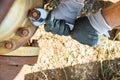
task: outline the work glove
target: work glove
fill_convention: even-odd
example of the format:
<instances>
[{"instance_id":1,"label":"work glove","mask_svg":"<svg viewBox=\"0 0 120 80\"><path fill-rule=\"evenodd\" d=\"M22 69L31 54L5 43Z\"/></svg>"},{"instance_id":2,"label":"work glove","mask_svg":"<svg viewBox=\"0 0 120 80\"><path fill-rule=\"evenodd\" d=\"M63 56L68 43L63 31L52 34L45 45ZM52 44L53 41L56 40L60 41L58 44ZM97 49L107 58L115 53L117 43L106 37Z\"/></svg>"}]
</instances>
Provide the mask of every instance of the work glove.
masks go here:
<instances>
[{"instance_id":1,"label":"work glove","mask_svg":"<svg viewBox=\"0 0 120 80\"><path fill-rule=\"evenodd\" d=\"M82 43L87 44L91 46L93 46L97 44L101 46L103 45L100 41L101 37L104 35L108 37L110 37L108 31L113 29L107 24L107 23L104 18L102 14L102 9L101 9L95 14L93 14L91 15L78 18L75 22L73 30L72 30L70 35L73 36L71 37Z\"/></svg>"},{"instance_id":2,"label":"work glove","mask_svg":"<svg viewBox=\"0 0 120 80\"><path fill-rule=\"evenodd\" d=\"M78 41L78 42L92 46L96 45L97 44L100 37L101 36L97 34L99 33L94 29L90 23L90 22L87 16L82 17L78 18L75 22L74 27L70 34L72 38Z\"/></svg>"}]
</instances>

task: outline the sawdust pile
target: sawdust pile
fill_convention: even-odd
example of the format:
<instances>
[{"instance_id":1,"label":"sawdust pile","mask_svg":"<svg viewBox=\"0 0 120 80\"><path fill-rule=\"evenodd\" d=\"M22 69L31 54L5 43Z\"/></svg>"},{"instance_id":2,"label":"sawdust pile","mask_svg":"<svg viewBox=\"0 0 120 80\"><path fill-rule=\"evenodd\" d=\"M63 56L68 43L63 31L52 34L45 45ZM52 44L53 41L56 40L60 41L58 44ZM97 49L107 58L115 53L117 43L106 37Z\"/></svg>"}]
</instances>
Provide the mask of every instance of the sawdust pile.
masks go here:
<instances>
[{"instance_id":1,"label":"sawdust pile","mask_svg":"<svg viewBox=\"0 0 120 80\"><path fill-rule=\"evenodd\" d=\"M106 70L107 69L102 67L103 72L99 72L99 68L101 71L101 64L103 61L108 60L115 60L116 58L120 58L120 41L114 41L107 39L109 38L104 37L100 40L104 43L104 46L99 46L91 47L87 45L82 44L73 39L69 36L65 36L55 35L49 32L49 33L45 31L43 26L41 26L36 33L33 38L34 39L38 39L39 47L40 49L38 61L32 68L30 68L35 75L35 71L37 76L38 77L34 76L34 80L36 80L36 78L40 78L37 80L54 80L52 79L59 80L83 80L90 79L88 80L98 79L98 76L101 77L99 74L102 73L102 77L104 77L105 75L103 74L108 74L105 72ZM66 69L63 68L67 68L72 72L67 73ZM58 70L56 72L56 69L63 69L63 72L62 72ZM33 76L31 79L29 75L29 78L25 80L33 79ZM59 76L59 77L56 75L61 75L63 76ZM51 70L49 71L47 73L47 70ZM37 72L41 72L42 73L37 73ZM119 71L119 67L117 70ZM44 75L41 77L39 76ZM73 68L68 68L71 67ZM99 61L100 63L98 63ZM92 75L92 79L91 77ZM79 66L76 66L77 65ZM62 74L65 74L63 75ZM89 75L91 76L88 76ZM52 76L54 77L51 77Z\"/></svg>"},{"instance_id":2,"label":"sawdust pile","mask_svg":"<svg viewBox=\"0 0 120 80\"><path fill-rule=\"evenodd\" d=\"M41 68L44 69L49 69L56 68L64 66L64 67L67 66L78 64L91 63L89 62L108 60L118 58L120 58L120 41L114 41L107 39L109 38L103 37L101 41L104 43L104 46L99 46L91 47L87 45L82 44L73 39L69 36L65 36L55 35L49 32L49 33L45 31L44 30L43 26L42 26L38 29L36 39L37 37L40 49L39 59L38 63ZM60 64L62 65L59 65Z\"/></svg>"}]
</instances>

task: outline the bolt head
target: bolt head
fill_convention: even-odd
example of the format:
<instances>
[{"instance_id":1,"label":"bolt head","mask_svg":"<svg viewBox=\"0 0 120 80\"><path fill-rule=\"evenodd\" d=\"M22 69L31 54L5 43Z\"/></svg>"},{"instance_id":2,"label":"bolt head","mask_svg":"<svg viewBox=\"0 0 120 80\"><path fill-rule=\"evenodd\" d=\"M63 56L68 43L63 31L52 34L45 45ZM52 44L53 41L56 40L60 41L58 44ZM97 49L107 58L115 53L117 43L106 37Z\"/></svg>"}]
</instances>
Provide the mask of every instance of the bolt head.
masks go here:
<instances>
[{"instance_id":1,"label":"bolt head","mask_svg":"<svg viewBox=\"0 0 120 80\"><path fill-rule=\"evenodd\" d=\"M25 28L20 28L18 31L18 35L22 37L25 37L29 35L29 30Z\"/></svg>"},{"instance_id":2,"label":"bolt head","mask_svg":"<svg viewBox=\"0 0 120 80\"><path fill-rule=\"evenodd\" d=\"M5 44L5 48L10 49L14 48L12 47L14 46L12 41L7 41Z\"/></svg>"},{"instance_id":3,"label":"bolt head","mask_svg":"<svg viewBox=\"0 0 120 80\"><path fill-rule=\"evenodd\" d=\"M30 32L26 29L23 29L21 33L22 33L23 36L27 36L29 33Z\"/></svg>"},{"instance_id":4,"label":"bolt head","mask_svg":"<svg viewBox=\"0 0 120 80\"><path fill-rule=\"evenodd\" d=\"M30 17L36 20L39 19L40 15L41 17L41 13L38 11L34 9L32 11L31 9L29 13L29 17Z\"/></svg>"}]
</instances>

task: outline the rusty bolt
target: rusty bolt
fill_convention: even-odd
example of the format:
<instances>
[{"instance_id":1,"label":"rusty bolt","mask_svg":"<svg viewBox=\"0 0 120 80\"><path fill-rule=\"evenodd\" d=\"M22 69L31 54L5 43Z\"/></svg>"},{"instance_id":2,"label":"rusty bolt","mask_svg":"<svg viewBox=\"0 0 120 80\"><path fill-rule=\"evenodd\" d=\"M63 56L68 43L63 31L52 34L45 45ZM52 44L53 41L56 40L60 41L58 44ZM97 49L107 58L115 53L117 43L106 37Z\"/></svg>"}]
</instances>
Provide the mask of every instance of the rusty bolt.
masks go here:
<instances>
[{"instance_id":1,"label":"rusty bolt","mask_svg":"<svg viewBox=\"0 0 120 80\"><path fill-rule=\"evenodd\" d=\"M29 35L29 30L26 28L21 28L18 30L18 34L22 37L25 37Z\"/></svg>"},{"instance_id":2,"label":"rusty bolt","mask_svg":"<svg viewBox=\"0 0 120 80\"><path fill-rule=\"evenodd\" d=\"M14 41L6 41L5 44L5 48L10 49L12 49L14 45L13 42Z\"/></svg>"},{"instance_id":3,"label":"rusty bolt","mask_svg":"<svg viewBox=\"0 0 120 80\"><path fill-rule=\"evenodd\" d=\"M41 13L35 9L33 9L29 11L29 17L30 17L36 20L39 19L40 15L41 17Z\"/></svg>"}]
</instances>

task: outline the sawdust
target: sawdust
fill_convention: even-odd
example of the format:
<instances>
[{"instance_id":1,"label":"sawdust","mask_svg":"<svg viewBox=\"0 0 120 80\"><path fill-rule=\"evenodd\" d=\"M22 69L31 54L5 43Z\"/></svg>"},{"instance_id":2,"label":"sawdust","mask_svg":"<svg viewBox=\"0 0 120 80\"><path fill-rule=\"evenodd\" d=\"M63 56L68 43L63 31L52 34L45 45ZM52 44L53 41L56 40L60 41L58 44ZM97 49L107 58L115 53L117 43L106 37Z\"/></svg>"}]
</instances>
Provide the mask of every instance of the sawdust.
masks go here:
<instances>
[{"instance_id":1,"label":"sawdust","mask_svg":"<svg viewBox=\"0 0 120 80\"><path fill-rule=\"evenodd\" d=\"M91 79L84 73L88 73L93 76L91 77L99 78L92 75L99 74L98 70L102 68L98 67L99 66L101 65L99 64L107 60L115 60L116 58L120 58L120 42L118 41L114 41L107 39L109 38L103 37L101 41L104 43L104 46L99 46L91 47L87 45L82 44L74 40L69 36L65 36L55 35L54 34L45 32L43 26L41 26L38 30L36 35L34 39L38 39L40 51L39 58L37 63L32 69L32 71L38 73L36 72L42 71L47 73L44 73L48 76L49 75L53 72L51 71L50 71L51 73L46 72L46 70L51 70L60 69L58 68L63 69L70 66L75 67L75 69L72 68L68 69L72 71L71 72L66 74L67 76L71 74L71 77L68 77L68 79L64 78L61 78L60 76L55 79L56 80L78 80L78 79L82 80ZM58 74L64 74L66 70L63 72L62 73L58 70L57 70ZM55 77L56 77L55 73L52 74L55 75L52 79L52 77L47 80L51 80ZM76 65L82 65L83 67L78 66L76 67ZM39 80L45 80L45 78L43 78ZM94 67L96 68L95 73L94 71ZM36 75L41 78L38 74ZM77 71L76 73L74 72L75 70ZM78 70L82 70L83 71L80 71ZM85 74L84 75L84 76L81 75ZM101 77L100 74L99 77ZM77 77L77 78L75 77L76 75ZM78 68L80 67L81 69ZM94 64L91 64L92 63ZM98 64L100 65L97 65ZM58 78L60 79L57 79Z\"/></svg>"}]
</instances>

